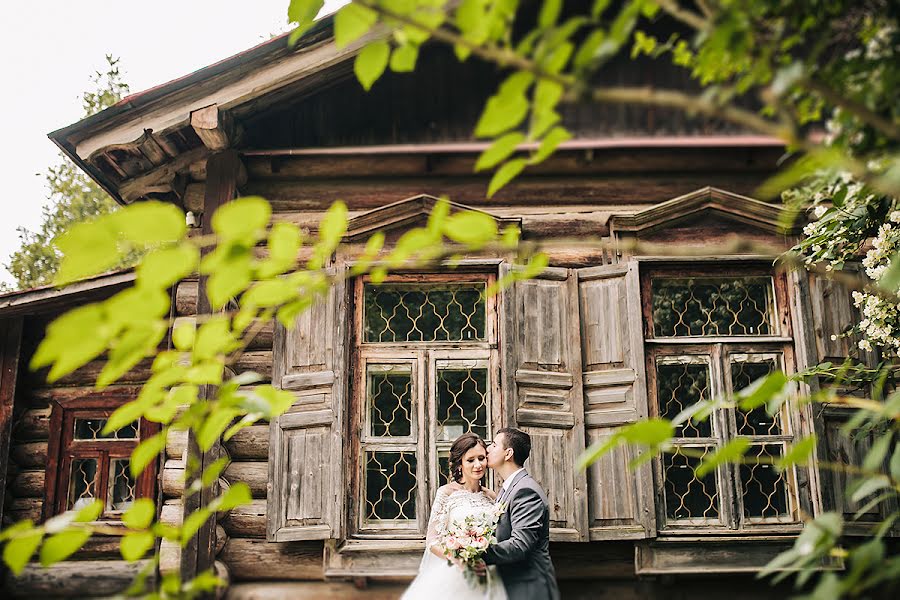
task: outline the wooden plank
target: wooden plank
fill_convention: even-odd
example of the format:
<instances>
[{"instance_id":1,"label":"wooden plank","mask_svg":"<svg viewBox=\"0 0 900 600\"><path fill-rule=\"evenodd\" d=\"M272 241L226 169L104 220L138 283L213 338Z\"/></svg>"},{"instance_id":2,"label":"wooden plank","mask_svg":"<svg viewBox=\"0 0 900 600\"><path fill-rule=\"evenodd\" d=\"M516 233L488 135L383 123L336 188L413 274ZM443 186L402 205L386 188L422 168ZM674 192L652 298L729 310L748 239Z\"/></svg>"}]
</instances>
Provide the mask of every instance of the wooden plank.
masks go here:
<instances>
[{"instance_id":1,"label":"wooden plank","mask_svg":"<svg viewBox=\"0 0 900 600\"><path fill-rule=\"evenodd\" d=\"M269 450L269 424L264 425L254 425L243 429L238 432L229 440L223 444L229 455L235 460L254 460L267 461Z\"/></svg>"},{"instance_id":2,"label":"wooden plank","mask_svg":"<svg viewBox=\"0 0 900 600\"><path fill-rule=\"evenodd\" d=\"M254 498L266 498L268 466L266 462L256 461L233 461L226 468L223 473L223 478L230 483L239 482L243 482L248 485Z\"/></svg>"},{"instance_id":3,"label":"wooden plank","mask_svg":"<svg viewBox=\"0 0 900 600\"><path fill-rule=\"evenodd\" d=\"M230 538L218 558L227 565L234 581L287 580L299 580L322 579L324 575L323 568L323 542L317 541L272 543L264 540Z\"/></svg>"},{"instance_id":4,"label":"wooden plank","mask_svg":"<svg viewBox=\"0 0 900 600\"><path fill-rule=\"evenodd\" d=\"M123 182L118 191L121 197L128 203L138 200L149 193L163 193L177 190L176 177L187 169L189 165L207 155L208 151L207 147L200 147L188 151L179 155L174 159L138 176Z\"/></svg>"},{"instance_id":5,"label":"wooden plank","mask_svg":"<svg viewBox=\"0 0 900 600\"><path fill-rule=\"evenodd\" d=\"M255 499L250 504L240 506L228 512L222 520L222 525L228 535L232 538L247 538L266 539L266 499Z\"/></svg>"},{"instance_id":6,"label":"wooden plank","mask_svg":"<svg viewBox=\"0 0 900 600\"><path fill-rule=\"evenodd\" d=\"M7 478L8 467L12 437L16 390L19 366L19 355L22 333L23 322L21 318L13 318L0 321L0 482L5 486ZM0 494L0 523L4 513L4 494Z\"/></svg>"},{"instance_id":7,"label":"wooden plank","mask_svg":"<svg viewBox=\"0 0 900 600\"><path fill-rule=\"evenodd\" d=\"M17 577L7 576L3 589L7 597L28 598L58 596L83 597L110 596L126 590L147 562L142 560L131 563L121 560L99 560L95 561L64 561L47 568L35 563L28 564L22 574Z\"/></svg>"},{"instance_id":8,"label":"wooden plank","mask_svg":"<svg viewBox=\"0 0 900 600\"><path fill-rule=\"evenodd\" d=\"M190 125L206 147L211 151L216 152L224 150L230 146L231 120L227 112L221 111L215 103L210 105L190 112Z\"/></svg>"}]
</instances>

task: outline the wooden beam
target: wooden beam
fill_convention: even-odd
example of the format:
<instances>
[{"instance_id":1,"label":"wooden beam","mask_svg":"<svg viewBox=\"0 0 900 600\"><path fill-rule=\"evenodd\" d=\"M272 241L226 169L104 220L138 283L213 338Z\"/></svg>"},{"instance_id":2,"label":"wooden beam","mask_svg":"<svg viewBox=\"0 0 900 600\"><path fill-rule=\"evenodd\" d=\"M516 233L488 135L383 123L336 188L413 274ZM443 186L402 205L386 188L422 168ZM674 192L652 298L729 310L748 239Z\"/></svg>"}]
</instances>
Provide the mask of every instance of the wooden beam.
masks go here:
<instances>
[{"instance_id":1,"label":"wooden beam","mask_svg":"<svg viewBox=\"0 0 900 600\"><path fill-rule=\"evenodd\" d=\"M163 164L143 174L123 182L119 189L120 196L128 203L132 202L153 193L160 193L177 192L178 183L175 177L181 172L186 172L190 164L200 159L210 151L204 146L187 151L171 161Z\"/></svg>"},{"instance_id":2,"label":"wooden beam","mask_svg":"<svg viewBox=\"0 0 900 600\"><path fill-rule=\"evenodd\" d=\"M232 123L228 112L220 111L216 103L203 108L195 110L190 113L190 125L206 147L212 151L221 151L227 149L231 144Z\"/></svg>"},{"instance_id":3,"label":"wooden beam","mask_svg":"<svg viewBox=\"0 0 900 600\"><path fill-rule=\"evenodd\" d=\"M207 162L207 177L204 202L207 214L211 215L220 206L234 199L238 194L238 187L243 167L237 151L228 150L211 155ZM216 551L216 537L215 518L210 518L198 531L197 535L186 544L181 554L181 578L189 579L214 566ZM185 490L189 489L206 467L220 456L221 446L217 444L207 452L201 451L192 432L188 440L188 464L196 465L196 471L184 482ZM185 518L202 506L207 504L216 497L218 485L203 488L200 493L184 497L184 514ZM202 276L199 282L197 300L197 315L207 315L213 312L206 290L207 276ZM212 235L211 218L204 218L201 229L203 235ZM203 399L212 397L215 393L214 386L202 386L200 394ZM204 253L208 253L210 249L204 249Z\"/></svg>"},{"instance_id":4,"label":"wooden beam","mask_svg":"<svg viewBox=\"0 0 900 600\"><path fill-rule=\"evenodd\" d=\"M6 482L13 420L13 415L22 328L22 318L0 320L0 367L0 482ZM5 494L0 494L0 522L2 522Z\"/></svg>"}]
</instances>

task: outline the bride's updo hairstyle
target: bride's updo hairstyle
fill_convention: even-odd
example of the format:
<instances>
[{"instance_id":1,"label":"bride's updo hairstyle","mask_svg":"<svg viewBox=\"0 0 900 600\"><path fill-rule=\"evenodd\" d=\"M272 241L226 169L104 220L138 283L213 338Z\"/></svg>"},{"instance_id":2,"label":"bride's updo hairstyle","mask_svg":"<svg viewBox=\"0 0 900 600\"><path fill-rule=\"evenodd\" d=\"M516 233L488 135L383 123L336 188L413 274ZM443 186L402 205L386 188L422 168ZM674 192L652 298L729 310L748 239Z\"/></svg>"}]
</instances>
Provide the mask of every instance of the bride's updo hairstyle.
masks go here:
<instances>
[{"instance_id":1,"label":"bride's updo hairstyle","mask_svg":"<svg viewBox=\"0 0 900 600\"><path fill-rule=\"evenodd\" d=\"M449 457L450 475L452 480L462 484L462 474L461 465L463 457L469 450L478 445L482 446L486 451L486 444L479 436L473 433L466 433L456 439L450 449Z\"/></svg>"}]
</instances>

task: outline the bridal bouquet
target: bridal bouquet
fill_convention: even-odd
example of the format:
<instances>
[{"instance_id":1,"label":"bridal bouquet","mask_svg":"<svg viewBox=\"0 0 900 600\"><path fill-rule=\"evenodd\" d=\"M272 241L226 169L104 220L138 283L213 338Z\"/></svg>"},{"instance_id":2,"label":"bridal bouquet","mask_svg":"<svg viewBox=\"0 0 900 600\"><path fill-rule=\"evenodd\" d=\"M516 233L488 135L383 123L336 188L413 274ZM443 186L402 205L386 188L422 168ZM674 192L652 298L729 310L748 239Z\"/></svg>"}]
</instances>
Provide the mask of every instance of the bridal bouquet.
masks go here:
<instances>
[{"instance_id":1,"label":"bridal bouquet","mask_svg":"<svg viewBox=\"0 0 900 600\"><path fill-rule=\"evenodd\" d=\"M466 567L464 574L467 580L474 585L482 585L486 583L486 575L479 575L475 572L475 568L490 545L496 541L495 534L498 520L505 508L502 504L497 504L495 509L467 516L462 521L458 520L451 521L441 542L444 554L450 559L457 559L465 563Z\"/></svg>"}]
</instances>

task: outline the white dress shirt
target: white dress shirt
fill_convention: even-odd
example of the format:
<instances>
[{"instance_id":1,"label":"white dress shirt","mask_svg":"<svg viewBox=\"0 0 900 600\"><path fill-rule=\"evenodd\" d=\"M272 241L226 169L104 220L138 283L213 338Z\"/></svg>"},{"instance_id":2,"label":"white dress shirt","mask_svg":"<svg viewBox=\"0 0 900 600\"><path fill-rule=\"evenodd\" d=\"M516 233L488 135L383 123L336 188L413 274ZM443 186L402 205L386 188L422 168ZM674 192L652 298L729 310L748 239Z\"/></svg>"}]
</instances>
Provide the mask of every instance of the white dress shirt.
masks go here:
<instances>
[{"instance_id":1,"label":"white dress shirt","mask_svg":"<svg viewBox=\"0 0 900 600\"><path fill-rule=\"evenodd\" d=\"M507 490L508 486L512 483L514 479L519 472L524 471L524 467L520 467L519 469L512 473L509 477L504 480L499 494L498 495L498 499L502 498Z\"/></svg>"}]
</instances>

